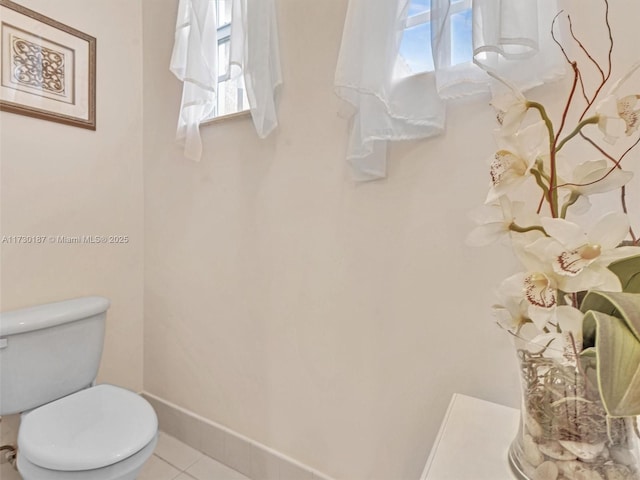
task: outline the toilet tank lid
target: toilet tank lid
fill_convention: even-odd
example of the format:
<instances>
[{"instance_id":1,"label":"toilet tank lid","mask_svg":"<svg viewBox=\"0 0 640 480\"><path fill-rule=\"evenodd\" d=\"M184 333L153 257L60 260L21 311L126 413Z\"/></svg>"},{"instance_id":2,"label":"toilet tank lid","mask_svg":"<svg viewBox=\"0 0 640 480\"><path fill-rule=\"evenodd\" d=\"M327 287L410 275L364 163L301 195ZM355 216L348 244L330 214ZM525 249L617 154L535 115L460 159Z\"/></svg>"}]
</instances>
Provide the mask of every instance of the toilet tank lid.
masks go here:
<instances>
[{"instance_id":1,"label":"toilet tank lid","mask_svg":"<svg viewBox=\"0 0 640 480\"><path fill-rule=\"evenodd\" d=\"M14 310L0 313L0 337L22 333L51 327L62 324L71 322L106 312L110 305L110 301L106 298L98 296L89 296Z\"/></svg>"}]
</instances>

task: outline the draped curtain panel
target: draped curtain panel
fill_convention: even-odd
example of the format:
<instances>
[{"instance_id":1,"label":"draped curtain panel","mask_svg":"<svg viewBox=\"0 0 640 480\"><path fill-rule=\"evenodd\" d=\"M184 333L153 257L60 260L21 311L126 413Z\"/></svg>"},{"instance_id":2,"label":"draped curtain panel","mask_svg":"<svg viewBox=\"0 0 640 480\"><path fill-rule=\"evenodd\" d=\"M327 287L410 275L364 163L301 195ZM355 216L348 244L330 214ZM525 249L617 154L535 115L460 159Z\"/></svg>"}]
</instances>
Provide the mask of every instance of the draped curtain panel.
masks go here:
<instances>
[{"instance_id":1,"label":"draped curtain panel","mask_svg":"<svg viewBox=\"0 0 640 480\"><path fill-rule=\"evenodd\" d=\"M199 130L200 124L212 117L217 102L218 68L218 20L216 16L216 0L180 0L176 24L175 41L169 70L184 84L177 130L177 141L184 145L184 157L198 162L202 155L202 144ZM275 0L233 0L231 29L230 64L232 78L243 76L253 122L260 137L264 138L277 127L276 91L282 82L275 5Z\"/></svg>"},{"instance_id":2,"label":"draped curtain panel","mask_svg":"<svg viewBox=\"0 0 640 480\"><path fill-rule=\"evenodd\" d=\"M170 65L170 69L178 79L184 83L176 137L178 141L184 145L185 158L198 161L202 153L202 145L199 132L199 125L213 113L216 101L218 63L217 24L215 0L181 0L179 4L174 44Z\"/></svg>"},{"instance_id":3,"label":"draped curtain panel","mask_svg":"<svg viewBox=\"0 0 640 480\"><path fill-rule=\"evenodd\" d=\"M446 121L446 99L487 92L498 85L489 73L506 78L518 88L524 90L561 77L565 71L564 59L551 36L551 23L558 10L556 0L472 0L473 28L473 60L462 64L451 65L450 20L451 0L430 0L431 50L435 70L399 79L393 77L402 36L407 20L409 0L349 0L342 41L335 76L336 93L352 107L347 158L352 167L354 178L359 181L373 180L386 177L387 141L432 137L444 132Z\"/></svg>"},{"instance_id":4,"label":"draped curtain panel","mask_svg":"<svg viewBox=\"0 0 640 480\"><path fill-rule=\"evenodd\" d=\"M232 78L242 73L243 74L253 122L259 137L263 139L277 127L276 95L278 87L282 84L276 15L276 8L274 0L233 0L231 44L231 72Z\"/></svg>"}]
</instances>

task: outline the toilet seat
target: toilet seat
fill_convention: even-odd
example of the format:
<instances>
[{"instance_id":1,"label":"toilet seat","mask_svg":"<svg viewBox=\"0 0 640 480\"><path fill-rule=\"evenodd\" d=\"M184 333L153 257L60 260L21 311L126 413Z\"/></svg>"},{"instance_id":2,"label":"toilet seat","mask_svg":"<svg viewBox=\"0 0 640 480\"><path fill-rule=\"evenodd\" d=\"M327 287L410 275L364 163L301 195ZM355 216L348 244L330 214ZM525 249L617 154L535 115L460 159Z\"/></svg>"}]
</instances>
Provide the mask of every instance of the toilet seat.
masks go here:
<instances>
[{"instance_id":1,"label":"toilet seat","mask_svg":"<svg viewBox=\"0 0 640 480\"><path fill-rule=\"evenodd\" d=\"M135 480L143 466L153 453L157 442L157 434L149 444L140 451L120 462L98 469L82 471L65 471L45 469L31 463L22 455L18 455L17 464L18 470L21 476L25 480Z\"/></svg>"},{"instance_id":2,"label":"toilet seat","mask_svg":"<svg viewBox=\"0 0 640 480\"><path fill-rule=\"evenodd\" d=\"M18 444L19 452L30 464L44 469L70 472L97 469L121 462L147 447L156 437L158 425L156 414L150 404L137 394L119 387L104 384L80 391L23 414L19 431Z\"/></svg>"}]
</instances>

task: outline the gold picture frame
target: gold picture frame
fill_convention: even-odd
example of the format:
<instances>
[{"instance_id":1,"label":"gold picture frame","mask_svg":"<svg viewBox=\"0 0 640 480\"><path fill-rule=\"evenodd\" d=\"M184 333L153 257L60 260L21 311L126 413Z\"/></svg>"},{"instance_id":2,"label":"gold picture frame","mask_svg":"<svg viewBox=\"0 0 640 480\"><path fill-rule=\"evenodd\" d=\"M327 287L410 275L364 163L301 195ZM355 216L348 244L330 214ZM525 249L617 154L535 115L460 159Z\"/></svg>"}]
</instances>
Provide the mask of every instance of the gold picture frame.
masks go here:
<instances>
[{"instance_id":1,"label":"gold picture frame","mask_svg":"<svg viewBox=\"0 0 640 480\"><path fill-rule=\"evenodd\" d=\"M0 110L92 130L96 130L96 38L70 27L9 0L0 0Z\"/></svg>"}]
</instances>

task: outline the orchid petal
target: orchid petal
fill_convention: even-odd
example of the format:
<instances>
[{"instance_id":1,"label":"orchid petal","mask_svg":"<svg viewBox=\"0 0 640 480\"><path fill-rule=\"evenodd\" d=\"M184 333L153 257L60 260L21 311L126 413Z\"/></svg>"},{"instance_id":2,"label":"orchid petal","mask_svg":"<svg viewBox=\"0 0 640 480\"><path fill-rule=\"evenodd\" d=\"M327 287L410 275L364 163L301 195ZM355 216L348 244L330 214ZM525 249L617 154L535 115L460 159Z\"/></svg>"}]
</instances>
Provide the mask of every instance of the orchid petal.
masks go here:
<instances>
[{"instance_id":1,"label":"orchid petal","mask_svg":"<svg viewBox=\"0 0 640 480\"><path fill-rule=\"evenodd\" d=\"M599 159L601 160L587 161L580 164L574 169L573 173L573 177L577 179L582 179L586 178L594 173L592 172L600 171L606 168L608 165L607 161L603 159Z\"/></svg>"},{"instance_id":2,"label":"orchid petal","mask_svg":"<svg viewBox=\"0 0 640 480\"><path fill-rule=\"evenodd\" d=\"M526 251L530 253L536 257L536 263L548 263L547 260L562 253L563 249L559 243L553 239L548 237L542 237L531 243L526 246ZM545 223L544 218L541 222Z\"/></svg>"},{"instance_id":3,"label":"orchid petal","mask_svg":"<svg viewBox=\"0 0 640 480\"><path fill-rule=\"evenodd\" d=\"M612 145L617 141L617 139L623 136L626 130L626 123L621 118L617 117L600 117L598 124L599 128L604 135L603 140Z\"/></svg>"},{"instance_id":4,"label":"orchid petal","mask_svg":"<svg viewBox=\"0 0 640 480\"><path fill-rule=\"evenodd\" d=\"M575 341L581 340L582 332L582 327L584 315L580 310L568 305L564 305L557 308L556 313L558 324L562 332L573 333Z\"/></svg>"},{"instance_id":5,"label":"orchid petal","mask_svg":"<svg viewBox=\"0 0 640 480\"><path fill-rule=\"evenodd\" d=\"M636 246L623 246L625 247L620 247L606 251L601 255L601 263L604 265L608 265L616 261L624 259L633 256L640 255L640 247Z\"/></svg>"},{"instance_id":6,"label":"orchid petal","mask_svg":"<svg viewBox=\"0 0 640 480\"><path fill-rule=\"evenodd\" d=\"M546 232L565 246L569 248L577 248L586 242L586 236L581 227L576 224L560 218L542 218L542 224Z\"/></svg>"},{"instance_id":7,"label":"orchid petal","mask_svg":"<svg viewBox=\"0 0 640 480\"><path fill-rule=\"evenodd\" d=\"M481 225L473 229L466 238L466 244L469 246L486 246L496 241L508 231L503 222L499 223L488 223L484 225Z\"/></svg>"},{"instance_id":8,"label":"orchid petal","mask_svg":"<svg viewBox=\"0 0 640 480\"><path fill-rule=\"evenodd\" d=\"M520 272L509 277L502 282L499 287L499 291L503 296L508 297L522 297L524 293L524 281L527 274Z\"/></svg>"},{"instance_id":9,"label":"orchid petal","mask_svg":"<svg viewBox=\"0 0 640 480\"><path fill-rule=\"evenodd\" d=\"M584 269L577 275L572 277L566 276L559 280L559 286L564 292L572 293L594 289L605 291L621 291L622 287L618 277L605 267L595 263Z\"/></svg>"},{"instance_id":10,"label":"orchid petal","mask_svg":"<svg viewBox=\"0 0 640 480\"><path fill-rule=\"evenodd\" d=\"M540 307L530 306L529 311L529 315L531 319L534 324L539 330L543 330L552 319L554 311L551 309L542 308Z\"/></svg>"},{"instance_id":11,"label":"orchid petal","mask_svg":"<svg viewBox=\"0 0 640 480\"><path fill-rule=\"evenodd\" d=\"M510 311L504 307L500 305L495 305L493 308L493 314L496 318L497 323L502 327L508 330L514 331L518 327L520 323L518 318L514 318Z\"/></svg>"},{"instance_id":12,"label":"orchid petal","mask_svg":"<svg viewBox=\"0 0 640 480\"><path fill-rule=\"evenodd\" d=\"M578 215L582 215L586 213L590 210L592 204L588 197L584 195L580 195L573 205L571 205L571 210L572 214Z\"/></svg>"},{"instance_id":13,"label":"orchid petal","mask_svg":"<svg viewBox=\"0 0 640 480\"><path fill-rule=\"evenodd\" d=\"M634 174L631 172L615 168L612 172L608 167L606 170L594 172L590 175L585 177L578 183L582 184L574 189L583 195L585 195L604 193L617 189L628 183L633 178Z\"/></svg>"},{"instance_id":14,"label":"orchid petal","mask_svg":"<svg viewBox=\"0 0 640 480\"><path fill-rule=\"evenodd\" d=\"M491 101L491 105L498 111L498 120L501 125L501 133L504 135L512 135L517 131L521 124L528 109L526 100L523 95L517 96L511 93L507 93L496 97Z\"/></svg>"},{"instance_id":15,"label":"orchid petal","mask_svg":"<svg viewBox=\"0 0 640 480\"><path fill-rule=\"evenodd\" d=\"M640 62L636 62L636 63L632 65L628 71L618 80L616 82L609 91L608 96L614 95L623 83L630 77L640 68Z\"/></svg>"},{"instance_id":16,"label":"orchid petal","mask_svg":"<svg viewBox=\"0 0 640 480\"><path fill-rule=\"evenodd\" d=\"M635 95L628 95L618 100L617 105L619 115L624 121L626 125L625 134L628 136L636 132L640 124L640 119L638 110L633 110L639 98Z\"/></svg>"},{"instance_id":17,"label":"orchid petal","mask_svg":"<svg viewBox=\"0 0 640 480\"><path fill-rule=\"evenodd\" d=\"M604 250L608 250L614 248L622 242L627 237L629 230L629 220L625 214L616 212L612 212L601 218L593 227L588 236L591 243L600 245Z\"/></svg>"},{"instance_id":18,"label":"orchid petal","mask_svg":"<svg viewBox=\"0 0 640 480\"><path fill-rule=\"evenodd\" d=\"M500 208L496 205L484 205L480 207L473 210L468 214L469 218L479 225L490 223L502 222L503 216Z\"/></svg>"}]
</instances>

